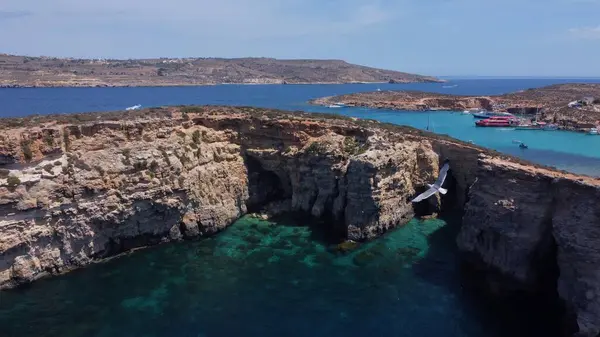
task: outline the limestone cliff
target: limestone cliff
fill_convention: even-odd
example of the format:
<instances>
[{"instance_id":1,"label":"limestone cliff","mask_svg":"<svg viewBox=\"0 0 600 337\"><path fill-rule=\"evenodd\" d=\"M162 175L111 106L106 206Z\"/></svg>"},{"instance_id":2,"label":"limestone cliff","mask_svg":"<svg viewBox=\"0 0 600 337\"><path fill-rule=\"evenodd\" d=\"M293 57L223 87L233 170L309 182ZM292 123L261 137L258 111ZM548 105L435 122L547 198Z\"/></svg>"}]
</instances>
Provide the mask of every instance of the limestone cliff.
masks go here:
<instances>
[{"instance_id":1,"label":"limestone cliff","mask_svg":"<svg viewBox=\"0 0 600 337\"><path fill-rule=\"evenodd\" d=\"M483 268L500 275L503 279L493 276L488 280L494 291L506 291L523 290L531 292L544 291L553 286L564 301L569 312L577 316L580 336L596 336L600 331L600 243L600 188L597 180L574 179L544 170L535 170L530 167L483 158L479 161L477 179L470 191L470 198L467 204L458 243L460 249L470 255L472 262L480 263Z\"/></svg>"},{"instance_id":2,"label":"limestone cliff","mask_svg":"<svg viewBox=\"0 0 600 337\"><path fill-rule=\"evenodd\" d=\"M49 116L45 121L18 120L19 127L5 127L0 144L4 166L0 180L0 205L2 209L0 225L0 286L9 287L49 274L60 273L136 247L217 232L251 209L267 208L270 212L301 212L331 220L340 236L358 240L373 238L390 228L408 221L414 214L409 198L436 174L439 159L430 142L417 138L399 142L380 131L343 120L327 120L261 110L226 108L202 108L183 110L171 108L151 111L153 118L119 116L120 122L100 114L95 122L63 124Z\"/></svg>"},{"instance_id":3,"label":"limestone cliff","mask_svg":"<svg viewBox=\"0 0 600 337\"><path fill-rule=\"evenodd\" d=\"M591 337L600 330L599 222L598 188L600 180L553 171L459 141L405 127L339 117L248 108L216 107L170 107L117 113L66 115L0 120L0 288L12 287L46 275L61 273L138 247L216 233L247 212L263 211L267 213L298 212L321 218L342 239L364 240L376 237L389 229L404 224L417 213L425 214L452 207L465 209L464 224L457 242L473 265L504 277L488 279L499 287L530 291L545 283L552 286L576 316L580 332ZM415 206L409 201L435 179L441 160L451 161L451 174L445 186L450 192L441 199L433 198Z\"/></svg>"}]
</instances>

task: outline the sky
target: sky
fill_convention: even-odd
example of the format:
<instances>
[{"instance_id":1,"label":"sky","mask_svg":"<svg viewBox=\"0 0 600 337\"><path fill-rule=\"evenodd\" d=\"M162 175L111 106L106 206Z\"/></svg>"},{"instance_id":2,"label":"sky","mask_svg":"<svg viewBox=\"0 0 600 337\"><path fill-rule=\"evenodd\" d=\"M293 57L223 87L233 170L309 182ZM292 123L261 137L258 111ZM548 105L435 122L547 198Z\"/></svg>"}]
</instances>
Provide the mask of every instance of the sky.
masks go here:
<instances>
[{"instance_id":1,"label":"sky","mask_svg":"<svg viewBox=\"0 0 600 337\"><path fill-rule=\"evenodd\" d=\"M600 0L282 0L0 0L0 53L25 55L90 58L205 57L248 57L343 59L352 63L435 76L523 76L600 77Z\"/></svg>"}]
</instances>

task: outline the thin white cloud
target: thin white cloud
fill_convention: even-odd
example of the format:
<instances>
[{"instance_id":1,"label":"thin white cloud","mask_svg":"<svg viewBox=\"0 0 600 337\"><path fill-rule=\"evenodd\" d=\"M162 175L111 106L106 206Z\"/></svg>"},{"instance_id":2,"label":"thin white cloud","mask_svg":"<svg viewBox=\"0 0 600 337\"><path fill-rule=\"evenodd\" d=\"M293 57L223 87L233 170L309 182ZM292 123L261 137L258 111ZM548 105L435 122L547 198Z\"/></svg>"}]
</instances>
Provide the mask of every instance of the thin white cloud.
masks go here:
<instances>
[{"instance_id":1,"label":"thin white cloud","mask_svg":"<svg viewBox=\"0 0 600 337\"><path fill-rule=\"evenodd\" d=\"M87 24L91 18L92 23L133 23L163 27L168 31L181 33L194 36L251 38L290 37L318 34L343 34L386 22L396 13L396 6L389 0L387 4L382 1L352 0L220 0L172 0L168 1L156 0L112 0L92 1L70 0L5 0L4 6L12 10L34 12L38 19L48 23L45 29L50 29L56 24L77 29L95 29Z\"/></svg>"},{"instance_id":2,"label":"thin white cloud","mask_svg":"<svg viewBox=\"0 0 600 337\"><path fill-rule=\"evenodd\" d=\"M572 28L568 31L572 38L573 37L578 39L595 40L600 40L600 25L596 27L586 27Z\"/></svg>"}]
</instances>

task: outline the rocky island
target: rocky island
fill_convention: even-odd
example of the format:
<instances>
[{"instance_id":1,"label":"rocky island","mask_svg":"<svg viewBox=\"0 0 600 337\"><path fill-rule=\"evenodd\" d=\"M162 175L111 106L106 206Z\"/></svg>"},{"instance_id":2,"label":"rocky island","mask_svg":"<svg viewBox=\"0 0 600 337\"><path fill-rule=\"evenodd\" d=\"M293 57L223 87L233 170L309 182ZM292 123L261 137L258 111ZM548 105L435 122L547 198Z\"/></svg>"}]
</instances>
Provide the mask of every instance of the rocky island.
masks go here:
<instances>
[{"instance_id":1,"label":"rocky island","mask_svg":"<svg viewBox=\"0 0 600 337\"><path fill-rule=\"evenodd\" d=\"M50 275L62 273L139 247L215 234L248 212L260 212L267 216L292 212L327 220L321 223L341 240L363 241L373 239L417 216L456 210L464 213L458 244L468 264L485 275L485 286L496 293L540 293L566 306L565 319L574 326L568 333L593 337L600 331L600 180L556 171L446 137L400 126L334 116L243 107L169 107L120 112L41 116L0 120L0 288L14 287ZM441 163L449 159L451 169L445 185L449 194L413 205L410 200L434 181Z\"/></svg>"},{"instance_id":2,"label":"rocky island","mask_svg":"<svg viewBox=\"0 0 600 337\"><path fill-rule=\"evenodd\" d=\"M465 96L413 91L385 91L360 93L331 97L320 98L312 101L313 104L327 105L339 102L351 106L401 110L445 110L462 111L468 109L484 109L492 111L505 111L515 114L537 116L540 121L557 123L561 128L571 130L586 130L597 126L600 121L600 84L563 84L525 90L497 96ZM573 101L578 103L569 106Z\"/></svg>"},{"instance_id":3,"label":"rocky island","mask_svg":"<svg viewBox=\"0 0 600 337\"><path fill-rule=\"evenodd\" d=\"M340 60L282 60L270 58L238 58L234 59L214 58L193 58L175 59L171 58L115 60L109 59L82 59L20 56L0 54L0 87L94 87L117 86L173 86L227 84L305 84L328 83L357 83L380 82L400 83L415 82L440 82L437 78L350 64Z\"/></svg>"}]
</instances>

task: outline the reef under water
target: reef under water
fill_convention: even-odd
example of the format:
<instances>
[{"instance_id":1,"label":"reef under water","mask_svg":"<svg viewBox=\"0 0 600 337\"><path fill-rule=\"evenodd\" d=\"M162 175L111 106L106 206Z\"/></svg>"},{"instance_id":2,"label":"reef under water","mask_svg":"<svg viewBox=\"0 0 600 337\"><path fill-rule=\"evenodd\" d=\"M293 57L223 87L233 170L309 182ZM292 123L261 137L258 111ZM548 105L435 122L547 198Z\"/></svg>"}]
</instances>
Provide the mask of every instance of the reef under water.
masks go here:
<instances>
[{"instance_id":1,"label":"reef under water","mask_svg":"<svg viewBox=\"0 0 600 337\"><path fill-rule=\"evenodd\" d=\"M47 336L112 336L203 336L427 336L555 336L558 330L547 317L547 309L535 307L527 302L489 300L466 285L470 274L462 272L454 238L461 224L451 219L415 220L365 245L332 243L318 224L310 224L287 217L272 222L246 216L218 235L202 239L148 248L54 278L45 279L22 288L0 292L0 325L4 337Z\"/></svg>"}]
</instances>

